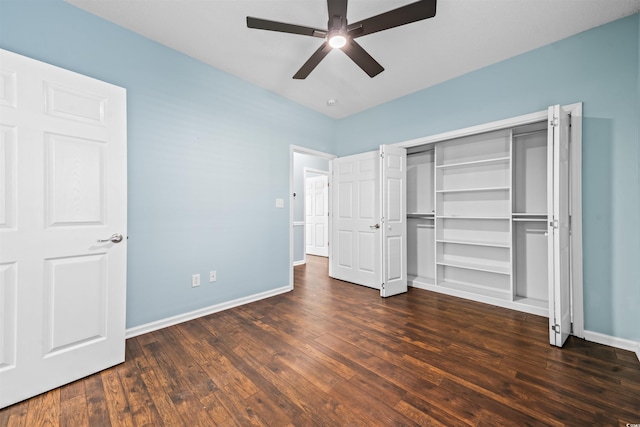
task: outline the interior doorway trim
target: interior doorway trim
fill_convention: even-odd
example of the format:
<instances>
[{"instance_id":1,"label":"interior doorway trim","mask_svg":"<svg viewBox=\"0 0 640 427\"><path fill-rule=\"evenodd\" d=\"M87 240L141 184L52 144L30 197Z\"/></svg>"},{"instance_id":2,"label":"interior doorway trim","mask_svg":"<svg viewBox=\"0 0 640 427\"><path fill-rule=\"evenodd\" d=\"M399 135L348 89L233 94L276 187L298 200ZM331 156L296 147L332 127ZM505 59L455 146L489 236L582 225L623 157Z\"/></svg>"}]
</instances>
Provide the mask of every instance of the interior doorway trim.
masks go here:
<instances>
[{"instance_id":1,"label":"interior doorway trim","mask_svg":"<svg viewBox=\"0 0 640 427\"><path fill-rule=\"evenodd\" d=\"M294 202L293 198L294 186L294 158L296 153L310 155L329 160L329 173L328 177L330 188L329 186L329 191L331 191L331 185L332 167L331 160L337 157L336 155L296 145L290 145L290 149L289 198L289 281L289 286L290 290L293 290L294 278L293 280L294 254ZM330 210L330 202L331 198L329 195L329 212Z\"/></svg>"}]
</instances>

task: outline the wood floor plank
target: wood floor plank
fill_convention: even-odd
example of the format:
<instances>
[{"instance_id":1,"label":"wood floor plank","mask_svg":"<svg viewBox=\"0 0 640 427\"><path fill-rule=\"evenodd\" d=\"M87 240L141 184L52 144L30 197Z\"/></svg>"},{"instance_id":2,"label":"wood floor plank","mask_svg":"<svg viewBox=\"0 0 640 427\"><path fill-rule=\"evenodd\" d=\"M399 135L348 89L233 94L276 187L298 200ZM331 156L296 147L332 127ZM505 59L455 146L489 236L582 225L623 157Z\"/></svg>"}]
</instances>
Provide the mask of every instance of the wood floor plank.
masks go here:
<instances>
[{"instance_id":1,"label":"wood floor plank","mask_svg":"<svg viewBox=\"0 0 640 427\"><path fill-rule=\"evenodd\" d=\"M59 422L60 400L60 389L56 389L51 392L39 395L33 398L28 401L28 410L26 415L25 426L56 426Z\"/></svg>"},{"instance_id":2,"label":"wood floor plank","mask_svg":"<svg viewBox=\"0 0 640 427\"><path fill-rule=\"evenodd\" d=\"M102 372L101 375L104 393L104 396L111 425L115 427L125 427L134 425L130 411L126 395L118 374L119 367L115 367Z\"/></svg>"},{"instance_id":3,"label":"wood floor plank","mask_svg":"<svg viewBox=\"0 0 640 427\"><path fill-rule=\"evenodd\" d=\"M60 388L60 425L63 426L73 427L77 426L88 425L89 419L86 390L86 384L82 381L77 381Z\"/></svg>"},{"instance_id":4,"label":"wood floor plank","mask_svg":"<svg viewBox=\"0 0 640 427\"><path fill-rule=\"evenodd\" d=\"M382 299L376 290L328 278L326 258L307 256L307 264L294 268L294 291L128 339L124 363L55 390L0 410L0 426L38 427L43 425L84 427L137 426L361 426L414 425L427 426L616 426L640 423L640 363L634 353L570 337L562 350L548 344L548 319L541 317L413 288L404 294Z\"/></svg>"}]
</instances>

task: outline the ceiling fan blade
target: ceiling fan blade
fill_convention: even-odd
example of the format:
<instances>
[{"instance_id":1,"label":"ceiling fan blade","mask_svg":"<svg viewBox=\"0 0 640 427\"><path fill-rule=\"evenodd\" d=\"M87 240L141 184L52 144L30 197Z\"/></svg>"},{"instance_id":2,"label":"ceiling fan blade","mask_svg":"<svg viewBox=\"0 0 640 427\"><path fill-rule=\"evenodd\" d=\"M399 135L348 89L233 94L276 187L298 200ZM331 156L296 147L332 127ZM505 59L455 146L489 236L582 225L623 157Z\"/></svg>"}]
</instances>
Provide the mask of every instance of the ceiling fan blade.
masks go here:
<instances>
[{"instance_id":1,"label":"ceiling fan blade","mask_svg":"<svg viewBox=\"0 0 640 427\"><path fill-rule=\"evenodd\" d=\"M415 22L430 18L436 15L436 0L422 0L363 20L349 25L348 27L350 36L354 38Z\"/></svg>"},{"instance_id":2,"label":"ceiling fan blade","mask_svg":"<svg viewBox=\"0 0 640 427\"><path fill-rule=\"evenodd\" d=\"M315 68L328 53L332 50L331 46L325 41L311 56L303 65L292 78L296 79L305 79Z\"/></svg>"},{"instance_id":3,"label":"ceiling fan blade","mask_svg":"<svg viewBox=\"0 0 640 427\"><path fill-rule=\"evenodd\" d=\"M346 23L347 4L347 0L327 0L328 11L329 19L330 24L329 29L331 29L331 25L334 16L342 17Z\"/></svg>"},{"instance_id":4,"label":"ceiling fan blade","mask_svg":"<svg viewBox=\"0 0 640 427\"><path fill-rule=\"evenodd\" d=\"M247 27L249 28L258 29L281 32L295 34L324 38L327 34L326 30L317 29L309 27L290 24L257 18L251 17L247 17Z\"/></svg>"},{"instance_id":5,"label":"ceiling fan blade","mask_svg":"<svg viewBox=\"0 0 640 427\"><path fill-rule=\"evenodd\" d=\"M349 39L346 45L340 49L348 56L364 71L372 78L383 71L385 69L357 43L353 39Z\"/></svg>"}]
</instances>

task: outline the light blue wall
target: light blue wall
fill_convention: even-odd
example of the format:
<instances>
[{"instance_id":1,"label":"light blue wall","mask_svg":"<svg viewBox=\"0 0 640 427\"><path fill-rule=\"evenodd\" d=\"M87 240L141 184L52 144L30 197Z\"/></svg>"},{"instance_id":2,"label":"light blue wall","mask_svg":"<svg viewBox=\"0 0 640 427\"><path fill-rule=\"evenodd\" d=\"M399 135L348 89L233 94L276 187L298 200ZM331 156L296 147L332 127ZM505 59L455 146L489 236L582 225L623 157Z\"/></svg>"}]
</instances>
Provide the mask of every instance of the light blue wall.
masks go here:
<instances>
[{"instance_id":1,"label":"light blue wall","mask_svg":"<svg viewBox=\"0 0 640 427\"><path fill-rule=\"evenodd\" d=\"M404 97L339 121L337 132L337 154L341 156L376 149L381 143L393 143L542 110L553 104L567 104L584 101L583 148L583 205L585 329L640 342L640 220L639 77L639 37L640 15L631 16Z\"/></svg>"},{"instance_id":2,"label":"light blue wall","mask_svg":"<svg viewBox=\"0 0 640 427\"><path fill-rule=\"evenodd\" d=\"M545 109L548 105L585 101L583 180L585 317L586 329L640 342L637 314L640 310L640 224L639 73L640 16L629 17L469 74L350 117L336 121L189 58L57 0L38 1L0 0L0 47L125 87L128 93L129 190L128 328L289 284L288 209L275 209L275 198L289 199L289 144L344 155L376 149L380 143L392 143ZM190 275L197 272L207 277L209 269L217 269L219 278L215 286L190 287Z\"/></svg>"},{"instance_id":3,"label":"light blue wall","mask_svg":"<svg viewBox=\"0 0 640 427\"><path fill-rule=\"evenodd\" d=\"M327 152L334 151L334 121L329 118L125 30L58 0L52 1L0 1L0 47L124 87L128 96L128 224L129 228L127 326L132 327L289 284L289 144L296 144ZM200 273L204 281L200 288L191 288L190 280L192 273ZM219 281L214 285L207 284L208 271L216 269ZM287 201L284 209L275 209L276 197Z\"/></svg>"}]
</instances>

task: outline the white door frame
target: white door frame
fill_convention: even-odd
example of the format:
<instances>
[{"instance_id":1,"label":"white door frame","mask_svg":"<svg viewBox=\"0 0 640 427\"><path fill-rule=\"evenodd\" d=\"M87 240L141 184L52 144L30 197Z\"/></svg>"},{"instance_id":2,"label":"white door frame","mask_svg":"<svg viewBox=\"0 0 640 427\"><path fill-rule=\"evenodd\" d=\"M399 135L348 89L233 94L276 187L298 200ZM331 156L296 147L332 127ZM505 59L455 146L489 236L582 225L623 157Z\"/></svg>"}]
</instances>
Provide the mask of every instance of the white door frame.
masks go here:
<instances>
[{"instance_id":1,"label":"white door frame","mask_svg":"<svg viewBox=\"0 0 640 427\"><path fill-rule=\"evenodd\" d=\"M293 199L294 185L294 154L296 153L309 155L319 157L324 159L331 160L337 157L336 155L327 153L304 147L295 145L290 145L290 156L289 203L289 250L290 254L289 259L289 267L289 290L293 290L294 286L293 270L294 264L294 203ZM331 180L332 164L329 160L329 171L328 175L329 187L329 211L331 211ZM331 257L331 246L329 246L329 257ZM329 227L331 227L331 221L329 221ZM329 228L329 237L331 232Z\"/></svg>"},{"instance_id":2,"label":"white door frame","mask_svg":"<svg viewBox=\"0 0 640 427\"><path fill-rule=\"evenodd\" d=\"M305 167L303 171L303 178L305 183L304 188L304 200L303 207L304 227L305 229L303 233L303 245L304 249L303 256L303 263L306 263L306 224L307 213L306 210L306 180L311 177L307 174L322 175L327 176L327 182L329 182L330 174L328 170L327 171L313 168ZM329 222L327 219L327 242L329 237L328 230ZM327 213L329 210L328 199L325 206Z\"/></svg>"}]
</instances>

